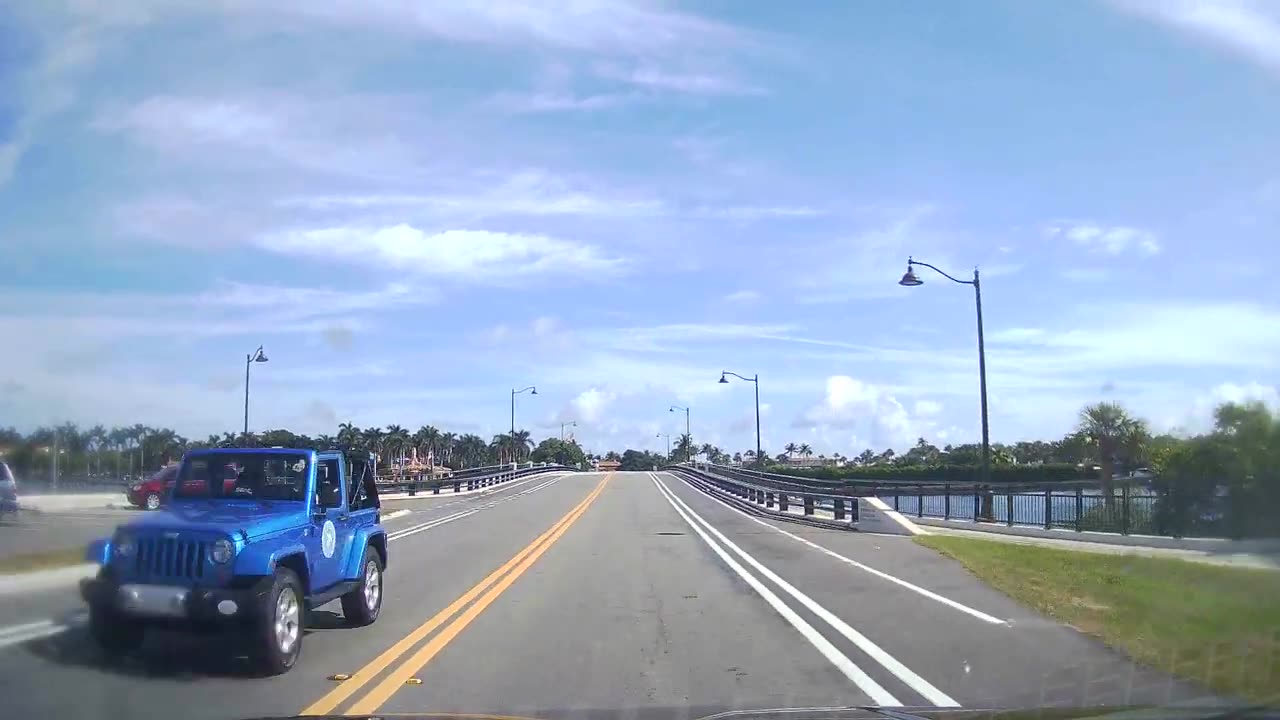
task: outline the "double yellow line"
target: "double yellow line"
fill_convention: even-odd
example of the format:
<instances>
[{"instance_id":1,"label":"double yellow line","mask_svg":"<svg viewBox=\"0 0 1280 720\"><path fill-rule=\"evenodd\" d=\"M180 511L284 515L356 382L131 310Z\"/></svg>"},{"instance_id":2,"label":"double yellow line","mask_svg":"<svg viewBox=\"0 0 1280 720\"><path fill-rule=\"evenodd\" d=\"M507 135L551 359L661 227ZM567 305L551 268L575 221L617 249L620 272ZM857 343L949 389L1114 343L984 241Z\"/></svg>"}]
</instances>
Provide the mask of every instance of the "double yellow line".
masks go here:
<instances>
[{"instance_id":1,"label":"double yellow line","mask_svg":"<svg viewBox=\"0 0 1280 720\"><path fill-rule=\"evenodd\" d=\"M549 529L504 564L441 611L399 641L319 700L301 711L301 715L320 715L335 714L334 710L374 680L413 648L465 608L464 612L415 652L406 658L383 679L341 714L366 715L373 713L476 618L538 560L589 507L602 492L611 477L611 472L599 482L587 497Z\"/></svg>"}]
</instances>

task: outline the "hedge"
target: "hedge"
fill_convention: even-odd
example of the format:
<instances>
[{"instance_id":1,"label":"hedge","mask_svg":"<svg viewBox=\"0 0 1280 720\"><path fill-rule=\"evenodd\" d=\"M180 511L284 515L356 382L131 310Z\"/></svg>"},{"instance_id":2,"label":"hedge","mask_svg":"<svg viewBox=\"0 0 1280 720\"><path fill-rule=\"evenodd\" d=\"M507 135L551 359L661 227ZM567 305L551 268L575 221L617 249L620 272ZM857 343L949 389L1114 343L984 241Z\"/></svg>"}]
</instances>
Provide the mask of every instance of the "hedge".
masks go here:
<instances>
[{"instance_id":1,"label":"hedge","mask_svg":"<svg viewBox=\"0 0 1280 720\"><path fill-rule=\"evenodd\" d=\"M769 467L770 472L817 480L832 481L871 481L880 480L932 482L947 482L961 484L981 482L981 467L977 465L936 465L932 466L893 466L796 468L783 466ZM1047 464L1039 465L996 466L991 468L991 483L1041 483L1096 479L1097 471L1091 470L1087 471L1072 464Z\"/></svg>"}]
</instances>

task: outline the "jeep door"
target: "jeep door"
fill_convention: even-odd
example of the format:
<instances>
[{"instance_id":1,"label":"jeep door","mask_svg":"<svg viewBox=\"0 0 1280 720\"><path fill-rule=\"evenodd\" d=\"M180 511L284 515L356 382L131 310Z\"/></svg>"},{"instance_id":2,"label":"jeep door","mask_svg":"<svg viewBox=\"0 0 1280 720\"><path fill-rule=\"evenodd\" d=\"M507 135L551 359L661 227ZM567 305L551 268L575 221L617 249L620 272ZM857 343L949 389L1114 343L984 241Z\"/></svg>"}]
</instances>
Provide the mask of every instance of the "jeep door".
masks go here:
<instances>
[{"instance_id":1,"label":"jeep door","mask_svg":"<svg viewBox=\"0 0 1280 720\"><path fill-rule=\"evenodd\" d=\"M316 494L317 510L313 520L315 527L310 537L312 542L309 548L312 577L312 593L326 589L341 580L346 557L349 552L352 533L351 520L347 502L347 494L339 456L322 456L317 459L316 472Z\"/></svg>"}]
</instances>

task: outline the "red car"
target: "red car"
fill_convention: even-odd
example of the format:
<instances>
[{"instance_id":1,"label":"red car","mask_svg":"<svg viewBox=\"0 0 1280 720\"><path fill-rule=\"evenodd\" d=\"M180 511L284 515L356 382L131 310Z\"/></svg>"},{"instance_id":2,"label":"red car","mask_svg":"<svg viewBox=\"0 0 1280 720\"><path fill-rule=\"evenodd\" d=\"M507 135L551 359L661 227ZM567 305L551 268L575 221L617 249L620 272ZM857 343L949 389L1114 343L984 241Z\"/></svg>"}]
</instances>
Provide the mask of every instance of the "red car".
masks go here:
<instances>
[{"instance_id":1,"label":"red car","mask_svg":"<svg viewBox=\"0 0 1280 720\"><path fill-rule=\"evenodd\" d=\"M155 510L167 503L174 487L180 465L179 463L172 463L158 471L146 480L132 485L126 491L126 497L132 505L148 510ZM185 488L188 493L199 493L205 490L206 480L193 478L187 482ZM234 489L236 474L234 468L227 468L227 476L224 480L224 492L229 496Z\"/></svg>"},{"instance_id":2,"label":"red car","mask_svg":"<svg viewBox=\"0 0 1280 720\"><path fill-rule=\"evenodd\" d=\"M160 508L168 499L175 482L179 465L175 463L166 466L144 481L133 484L126 491L127 500L133 505L148 510L155 510Z\"/></svg>"}]
</instances>

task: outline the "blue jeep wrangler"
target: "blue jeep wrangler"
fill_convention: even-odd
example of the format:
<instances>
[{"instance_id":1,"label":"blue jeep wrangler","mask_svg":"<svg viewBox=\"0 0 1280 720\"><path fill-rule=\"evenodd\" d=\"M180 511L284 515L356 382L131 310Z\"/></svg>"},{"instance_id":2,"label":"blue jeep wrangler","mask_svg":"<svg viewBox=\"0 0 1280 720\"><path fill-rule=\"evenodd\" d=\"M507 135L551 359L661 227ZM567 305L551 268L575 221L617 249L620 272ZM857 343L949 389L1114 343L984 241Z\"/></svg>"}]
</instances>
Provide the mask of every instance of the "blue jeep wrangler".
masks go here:
<instances>
[{"instance_id":1,"label":"blue jeep wrangler","mask_svg":"<svg viewBox=\"0 0 1280 720\"><path fill-rule=\"evenodd\" d=\"M243 632L249 654L266 674L286 673L298 659L308 611L339 598L347 622L361 627L377 620L383 597L383 574L388 560L386 533L380 524L378 495L367 457L349 456L341 452L274 448L222 448L187 452L183 457L168 505L160 512L148 513L118 528L112 538L95 541L88 547L88 560L101 566L96 578L82 581L81 593L89 607L89 632L109 654L130 652L142 644L145 627L159 625L196 630L237 630Z\"/></svg>"}]
</instances>

